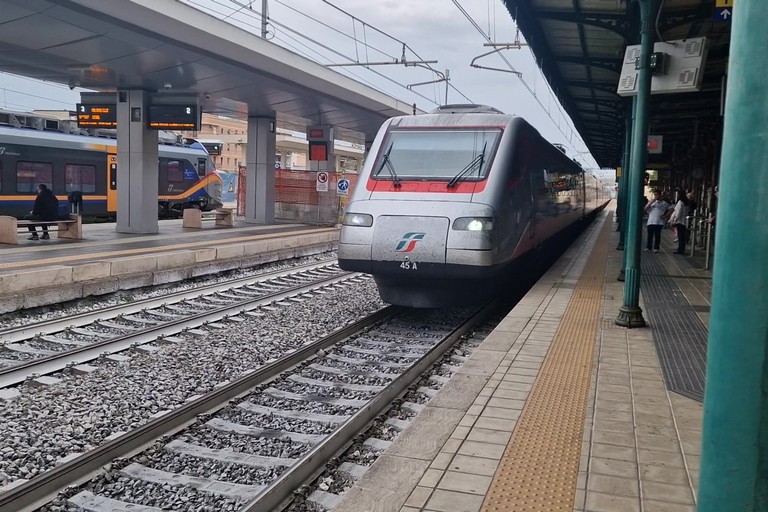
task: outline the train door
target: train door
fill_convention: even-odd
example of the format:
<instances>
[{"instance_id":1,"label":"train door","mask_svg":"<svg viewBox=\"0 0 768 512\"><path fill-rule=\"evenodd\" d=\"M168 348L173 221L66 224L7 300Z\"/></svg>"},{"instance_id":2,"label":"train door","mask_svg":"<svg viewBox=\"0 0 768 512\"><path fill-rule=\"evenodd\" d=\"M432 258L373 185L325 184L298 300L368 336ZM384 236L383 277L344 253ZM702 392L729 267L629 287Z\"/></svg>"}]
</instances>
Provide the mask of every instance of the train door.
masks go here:
<instances>
[{"instance_id":1,"label":"train door","mask_svg":"<svg viewBox=\"0 0 768 512\"><path fill-rule=\"evenodd\" d=\"M109 148L107 158L107 211L111 213L117 211L117 159L116 148Z\"/></svg>"}]
</instances>

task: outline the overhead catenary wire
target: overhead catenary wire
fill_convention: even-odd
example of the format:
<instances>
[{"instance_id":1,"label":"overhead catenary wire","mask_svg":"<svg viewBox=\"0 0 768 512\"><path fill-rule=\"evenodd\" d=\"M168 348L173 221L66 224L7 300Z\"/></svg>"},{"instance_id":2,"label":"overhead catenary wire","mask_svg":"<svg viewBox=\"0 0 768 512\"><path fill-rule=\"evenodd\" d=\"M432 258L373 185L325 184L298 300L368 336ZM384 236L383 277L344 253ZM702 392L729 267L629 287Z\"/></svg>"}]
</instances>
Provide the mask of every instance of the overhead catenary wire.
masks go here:
<instances>
[{"instance_id":1,"label":"overhead catenary wire","mask_svg":"<svg viewBox=\"0 0 768 512\"><path fill-rule=\"evenodd\" d=\"M252 33L260 32L261 13L253 9L241 9L244 4L234 0L177 0L209 13L212 12L222 18L227 17L229 23L236 22L241 24ZM366 50L366 55L371 50L386 56L395 61L400 58L368 43L365 30L367 26L402 45L418 58L422 59L414 50L397 38L386 33L355 17L363 25L364 40L358 39L356 35L352 36L280 0L272 0L275 2L298 14L311 20L315 23L326 28L363 46ZM322 47L323 44L304 33L292 29L270 16L270 24L274 27L281 27L297 37L290 36L295 41L300 38ZM440 105L439 101L428 97L409 89L403 84L367 66L369 71L389 82L412 93L421 98L435 105ZM356 62L356 59L336 51L325 45L325 48L350 62ZM449 87L468 101L473 102L470 98L455 86L449 83ZM359 76L346 70L346 73L359 79ZM310 58L316 62L323 64L321 60ZM438 73L432 67L426 67L433 72ZM286 39L281 37L281 41L285 44ZM330 2L326 2L330 6L335 7ZM375 88L384 93L380 88ZM235 8L229 4L234 4Z\"/></svg>"},{"instance_id":2,"label":"overhead catenary wire","mask_svg":"<svg viewBox=\"0 0 768 512\"><path fill-rule=\"evenodd\" d=\"M295 30L271 17L269 22L274 26L279 27L290 33L315 44L350 62L355 62L355 59L336 50L314 39L299 31ZM243 24L243 26L251 28L254 34L256 30L260 31L260 12L248 9L237 13L248 18L244 19L236 18L238 22ZM370 72L399 87L409 91L419 97L435 105L439 105L439 102L414 91L410 91L405 85L385 75L370 68L368 68ZM274 1L320 24L346 37L353 39L349 35L278 0ZM192 0L178 0L202 10L210 11L209 6L203 4L198 1ZM223 6L222 2L217 0L209 0L211 3ZM248 19L259 19L259 25L249 22ZM371 47L374 50L386 55L389 55L377 48ZM242 5L232 0L223 0L235 3L238 7ZM217 14L224 16L227 13L218 11ZM385 93L385 91L370 85L381 92ZM317 62L322 63L316 59L307 57ZM358 40L367 47L371 46ZM227 22L231 22L235 18L230 18ZM281 38L281 41L285 42L285 38ZM389 56L394 59L397 57ZM293 38L295 42L297 38Z\"/></svg>"},{"instance_id":3,"label":"overhead catenary wire","mask_svg":"<svg viewBox=\"0 0 768 512\"><path fill-rule=\"evenodd\" d=\"M406 43L398 38L374 26L355 16L343 9L335 5L328 0L322 0L324 3L355 20L359 21L363 25L363 29L369 27L384 36L389 38L398 43L405 49L411 52L418 60L423 61L427 60L422 57ZM470 103L473 101L449 81L448 84L450 88L459 94ZM441 75L443 74L436 70L429 64L427 64L418 67L423 67L430 70L436 74ZM284 5L286 5L279 0L275 0Z\"/></svg>"},{"instance_id":4,"label":"overhead catenary wire","mask_svg":"<svg viewBox=\"0 0 768 512\"><path fill-rule=\"evenodd\" d=\"M542 109L550 119L557 127L561 134L568 139L569 135L564 132L561 127L559 121L555 121L548 109L546 109L534 91L522 76L505 56L499 53L500 57L515 74L526 89L531 94ZM483 37L489 43L494 43L490 37L479 25L457 0L451 0L454 4L465 17ZM572 135L575 130L573 126L569 125L568 128ZM550 87L546 87L551 97L553 93ZM560 112L562 117L562 102L558 101L560 108ZM572 146L573 149L578 150L575 146ZM582 141L585 147L587 145Z\"/></svg>"}]
</instances>

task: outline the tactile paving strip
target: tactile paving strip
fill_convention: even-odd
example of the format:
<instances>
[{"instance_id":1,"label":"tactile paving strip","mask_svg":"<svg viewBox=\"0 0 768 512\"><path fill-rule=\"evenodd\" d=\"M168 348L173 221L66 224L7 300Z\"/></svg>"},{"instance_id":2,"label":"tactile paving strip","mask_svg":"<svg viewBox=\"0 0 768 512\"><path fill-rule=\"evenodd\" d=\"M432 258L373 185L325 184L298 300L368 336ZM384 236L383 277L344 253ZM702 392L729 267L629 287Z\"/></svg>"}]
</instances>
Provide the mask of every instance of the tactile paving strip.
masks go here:
<instances>
[{"instance_id":1,"label":"tactile paving strip","mask_svg":"<svg viewBox=\"0 0 768 512\"><path fill-rule=\"evenodd\" d=\"M606 221L580 277L549 351L489 489L482 507L482 512L501 511L528 512L572 512L574 504L596 336L600 320L609 238L612 224Z\"/></svg>"},{"instance_id":2,"label":"tactile paving strip","mask_svg":"<svg viewBox=\"0 0 768 512\"><path fill-rule=\"evenodd\" d=\"M658 258L642 258L641 288L643 295L645 310L652 332L666 386L670 390L701 402L704 396L708 332L693 306L689 303L682 291L668 275Z\"/></svg>"}]
</instances>

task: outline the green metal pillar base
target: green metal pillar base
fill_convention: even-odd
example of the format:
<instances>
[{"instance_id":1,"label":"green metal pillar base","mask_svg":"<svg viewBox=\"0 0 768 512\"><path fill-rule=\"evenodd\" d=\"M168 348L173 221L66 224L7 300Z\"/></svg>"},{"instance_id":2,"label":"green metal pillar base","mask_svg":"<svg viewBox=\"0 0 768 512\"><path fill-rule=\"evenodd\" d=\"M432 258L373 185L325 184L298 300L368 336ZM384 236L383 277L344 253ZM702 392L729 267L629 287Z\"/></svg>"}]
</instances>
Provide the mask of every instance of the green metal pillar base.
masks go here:
<instances>
[{"instance_id":1,"label":"green metal pillar base","mask_svg":"<svg viewBox=\"0 0 768 512\"><path fill-rule=\"evenodd\" d=\"M617 278L618 281L623 282L625 281L625 271L626 270L622 269L619 274Z\"/></svg>"},{"instance_id":2,"label":"green metal pillar base","mask_svg":"<svg viewBox=\"0 0 768 512\"><path fill-rule=\"evenodd\" d=\"M619 326L630 328L646 327L646 323L643 317L641 307L634 307L622 306L614 323Z\"/></svg>"}]
</instances>

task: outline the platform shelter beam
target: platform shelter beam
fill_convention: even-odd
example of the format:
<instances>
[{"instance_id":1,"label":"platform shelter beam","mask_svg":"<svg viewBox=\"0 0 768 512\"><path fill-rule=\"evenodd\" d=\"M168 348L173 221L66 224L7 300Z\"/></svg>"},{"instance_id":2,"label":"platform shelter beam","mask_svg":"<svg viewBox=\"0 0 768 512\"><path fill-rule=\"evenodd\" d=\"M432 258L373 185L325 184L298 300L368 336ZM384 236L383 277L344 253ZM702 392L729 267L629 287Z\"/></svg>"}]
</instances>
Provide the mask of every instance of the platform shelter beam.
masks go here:
<instances>
[{"instance_id":1,"label":"platform shelter beam","mask_svg":"<svg viewBox=\"0 0 768 512\"><path fill-rule=\"evenodd\" d=\"M150 93L142 90L118 90L116 99L117 131L117 212L116 231L122 233L153 234L159 232L158 215L158 132L147 127L147 109Z\"/></svg>"},{"instance_id":2,"label":"platform shelter beam","mask_svg":"<svg viewBox=\"0 0 768 512\"><path fill-rule=\"evenodd\" d=\"M733 12L721 167L711 311L709 331L703 426L703 439L698 512L768 511L768 256L768 127L768 14L763 1L741 0L734 5Z\"/></svg>"},{"instance_id":3,"label":"platform shelter beam","mask_svg":"<svg viewBox=\"0 0 768 512\"><path fill-rule=\"evenodd\" d=\"M641 222L640 199L642 192L642 179L647 160L647 141L649 122L648 117L651 86L651 77L650 63L653 44L653 24L658 6L657 0L638 0L641 20L641 49L638 73L638 93L633 103L634 121L632 133L632 141L630 167L627 177L628 181L627 216L627 230L625 234L625 275L624 302L615 321L617 325L628 327L643 327L645 323L639 303L640 271L640 243L641 235L639 231Z\"/></svg>"},{"instance_id":4,"label":"platform shelter beam","mask_svg":"<svg viewBox=\"0 0 768 512\"><path fill-rule=\"evenodd\" d=\"M246 179L246 196L245 221L250 223L267 225L275 223L275 164L276 142L276 117L272 116L256 116L248 118L248 142L245 149L247 170Z\"/></svg>"}]
</instances>

